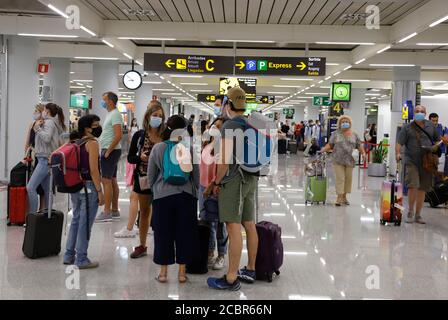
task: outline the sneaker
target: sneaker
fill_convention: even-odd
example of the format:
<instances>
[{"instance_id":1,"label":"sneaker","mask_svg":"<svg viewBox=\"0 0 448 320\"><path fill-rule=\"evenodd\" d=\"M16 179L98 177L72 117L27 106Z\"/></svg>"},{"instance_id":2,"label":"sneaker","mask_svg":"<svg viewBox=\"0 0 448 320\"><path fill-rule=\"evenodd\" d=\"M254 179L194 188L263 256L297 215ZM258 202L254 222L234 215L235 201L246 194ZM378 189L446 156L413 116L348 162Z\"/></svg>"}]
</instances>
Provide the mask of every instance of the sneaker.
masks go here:
<instances>
[{"instance_id":1,"label":"sneaker","mask_svg":"<svg viewBox=\"0 0 448 320\"><path fill-rule=\"evenodd\" d=\"M119 220L120 218L120 211L112 211L111 214L113 220Z\"/></svg>"},{"instance_id":2,"label":"sneaker","mask_svg":"<svg viewBox=\"0 0 448 320\"><path fill-rule=\"evenodd\" d=\"M422 219L421 215L416 215L415 218L415 223L422 224L426 224L426 222Z\"/></svg>"},{"instance_id":3,"label":"sneaker","mask_svg":"<svg viewBox=\"0 0 448 320\"><path fill-rule=\"evenodd\" d=\"M254 283L256 279L256 272L252 270L248 270L247 267L243 267L245 268L239 270L238 273L238 279L248 283Z\"/></svg>"},{"instance_id":4,"label":"sneaker","mask_svg":"<svg viewBox=\"0 0 448 320\"><path fill-rule=\"evenodd\" d=\"M81 265L78 266L79 269L91 269L96 268L100 265L99 264L98 262L89 261L88 263Z\"/></svg>"},{"instance_id":5,"label":"sneaker","mask_svg":"<svg viewBox=\"0 0 448 320\"><path fill-rule=\"evenodd\" d=\"M65 258L64 256L63 263L65 265L73 265L75 262L75 258L73 257L69 258Z\"/></svg>"},{"instance_id":6,"label":"sneaker","mask_svg":"<svg viewBox=\"0 0 448 320\"><path fill-rule=\"evenodd\" d=\"M144 247L140 245L140 246L134 248L134 250L131 254L130 257L133 259L139 258L147 255L147 247Z\"/></svg>"},{"instance_id":7,"label":"sneaker","mask_svg":"<svg viewBox=\"0 0 448 320\"><path fill-rule=\"evenodd\" d=\"M414 221L414 217L413 213L409 212L408 211L407 220L406 218L406 223L412 224Z\"/></svg>"},{"instance_id":8,"label":"sneaker","mask_svg":"<svg viewBox=\"0 0 448 320\"><path fill-rule=\"evenodd\" d=\"M138 232L138 231L133 229L133 230L130 231L126 228L128 227L125 227L119 231L114 233L114 237L117 238L133 238L137 236Z\"/></svg>"},{"instance_id":9,"label":"sneaker","mask_svg":"<svg viewBox=\"0 0 448 320\"><path fill-rule=\"evenodd\" d=\"M97 223L106 222L110 222L114 219L112 219L112 215L111 214L107 214L103 212L95 219L96 224Z\"/></svg>"},{"instance_id":10,"label":"sneaker","mask_svg":"<svg viewBox=\"0 0 448 320\"><path fill-rule=\"evenodd\" d=\"M221 290L225 290L236 291L240 290L241 286L241 282L237 279L232 283L228 283L225 275L221 278L217 278L211 277L207 279L207 283L209 287L214 289Z\"/></svg>"},{"instance_id":11,"label":"sneaker","mask_svg":"<svg viewBox=\"0 0 448 320\"><path fill-rule=\"evenodd\" d=\"M214 263L215 265L215 260L214 256L208 256L208 267L211 267L209 268L213 267Z\"/></svg>"},{"instance_id":12,"label":"sneaker","mask_svg":"<svg viewBox=\"0 0 448 320\"><path fill-rule=\"evenodd\" d=\"M218 256L215 261L212 268L214 270L220 270L224 268L225 259L224 256Z\"/></svg>"}]
</instances>

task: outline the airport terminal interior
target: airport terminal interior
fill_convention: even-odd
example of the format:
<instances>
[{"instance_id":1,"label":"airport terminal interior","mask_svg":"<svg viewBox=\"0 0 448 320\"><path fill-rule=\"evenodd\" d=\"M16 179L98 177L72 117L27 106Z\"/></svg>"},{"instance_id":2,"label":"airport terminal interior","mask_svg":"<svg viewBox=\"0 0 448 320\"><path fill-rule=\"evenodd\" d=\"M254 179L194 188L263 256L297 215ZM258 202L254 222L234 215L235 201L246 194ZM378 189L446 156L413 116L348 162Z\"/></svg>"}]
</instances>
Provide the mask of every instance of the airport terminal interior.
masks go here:
<instances>
[{"instance_id":1,"label":"airport terminal interior","mask_svg":"<svg viewBox=\"0 0 448 320\"><path fill-rule=\"evenodd\" d=\"M409 150L401 149L401 162L397 162L396 145L403 142L403 132L413 124L426 123L424 129L438 131L437 140L448 143L448 4L443 0L15 0L0 0L0 299L153 300L235 300L448 299L448 176L448 147L441 143L437 169L429 173L418 167L420 177L410 177ZM209 269L208 274L189 274L185 284L178 281L177 266L169 266L167 284L156 280L160 268L154 261L154 229L148 229L147 256L134 259L129 256L139 244L139 235L120 239L114 236L128 224L132 188L127 181L127 156L133 132L131 124L134 118L141 129L149 103L158 101L166 117L181 115L197 130L207 130L216 117L225 115L224 106L231 88L237 86L245 91L245 116L260 119L275 127L275 170L257 177L254 210L257 222L268 221L280 228L283 247L283 262L272 282L258 280L251 284L242 282L240 290L214 290L208 286L207 277L223 277L229 265L227 254L221 270ZM12 169L26 157L26 141L33 124L35 105L53 103L59 106L64 115L68 133L76 129L78 120L89 114L98 114L106 131L104 120L108 114L103 102L107 91L118 95L117 107L122 125L121 154L117 167L119 219L93 224L88 251L89 258L100 263L96 269L76 270L62 263L74 211L70 194L55 192L53 207L64 214L60 254L30 260L22 250L25 234L33 225L10 222L20 208L26 211L29 198L13 198ZM345 204L339 197L337 150L326 156L321 151L338 132L343 132L328 145L337 145L344 136L344 119L347 115L351 120L349 130L360 137L347 154L354 164L351 188ZM417 187L408 184L424 180L423 175L433 175L420 216L425 223L407 223L409 196ZM326 181L323 198L319 200L313 186L315 181ZM247 266L246 233L242 227L243 249L240 267ZM428 121L433 113L437 114L437 127ZM411 141L409 147L424 148Z\"/></svg>"}]
</instances>

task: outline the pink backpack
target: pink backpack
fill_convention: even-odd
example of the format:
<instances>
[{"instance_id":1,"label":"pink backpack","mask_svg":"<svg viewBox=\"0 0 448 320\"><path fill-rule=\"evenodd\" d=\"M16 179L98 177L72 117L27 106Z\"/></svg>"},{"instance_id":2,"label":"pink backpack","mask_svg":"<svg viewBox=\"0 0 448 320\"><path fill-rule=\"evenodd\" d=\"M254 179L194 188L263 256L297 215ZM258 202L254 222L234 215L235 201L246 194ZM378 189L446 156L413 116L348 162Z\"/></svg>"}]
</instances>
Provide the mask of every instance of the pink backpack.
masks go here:
<instances>
[{"instance_id":1,"label":"pink backpack","mask_svg":"<svg viewBox=\"0 0 448 320\"><path fill-rule=\"evenodd\" d=\"M75 193L84 188L84 182L82 178L82 172L80 154L81 146L90 140L82 139L74 142L68 142L52 153L50 159L50 167L52 171L54 184L56 187L58 192L63 193Z\"/></svg>"}]
</instances>

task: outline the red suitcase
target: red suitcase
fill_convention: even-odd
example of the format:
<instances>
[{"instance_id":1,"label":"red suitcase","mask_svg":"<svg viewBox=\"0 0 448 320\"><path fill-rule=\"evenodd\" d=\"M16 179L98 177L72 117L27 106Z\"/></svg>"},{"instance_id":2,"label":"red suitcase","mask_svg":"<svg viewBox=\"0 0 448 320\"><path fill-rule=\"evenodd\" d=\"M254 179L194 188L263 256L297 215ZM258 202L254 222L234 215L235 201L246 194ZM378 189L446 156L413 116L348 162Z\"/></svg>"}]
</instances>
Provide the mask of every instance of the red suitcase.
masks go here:
<instances>
[{"instance_id":1,"label":"red suitcase","mask_svg":"<svg viewBox=\"0 0 448 320\"><path fill-rule=\"evenodd\" d=\"M22 225L25 223L25 219L27 210L28 203L27 198L27 191L25 186L19 187L8 186L7 213L8 211L8 226L13 224L16 225Z\"/></svg>"}]
</instances>

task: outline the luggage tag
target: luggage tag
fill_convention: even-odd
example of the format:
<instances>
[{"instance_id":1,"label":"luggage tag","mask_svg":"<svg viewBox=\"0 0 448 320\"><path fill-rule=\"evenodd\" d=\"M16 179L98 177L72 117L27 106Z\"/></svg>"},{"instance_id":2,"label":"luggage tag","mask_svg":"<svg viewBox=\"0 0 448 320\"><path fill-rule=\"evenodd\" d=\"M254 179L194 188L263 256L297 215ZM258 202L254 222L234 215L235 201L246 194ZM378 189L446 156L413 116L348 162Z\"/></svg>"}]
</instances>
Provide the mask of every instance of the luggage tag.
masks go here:
<instances>
[{"instance_id":1,"label":"luggage tag","mask_svg":"<svg viewBox=\"0 0 448 320\"><path fill-rule=\"evenodd\" d=\"M403 211L405 210L405 208L399 204L397 202L396 204L395 202L394 207L399 209Z\"/></svg>"}]
</instances>

